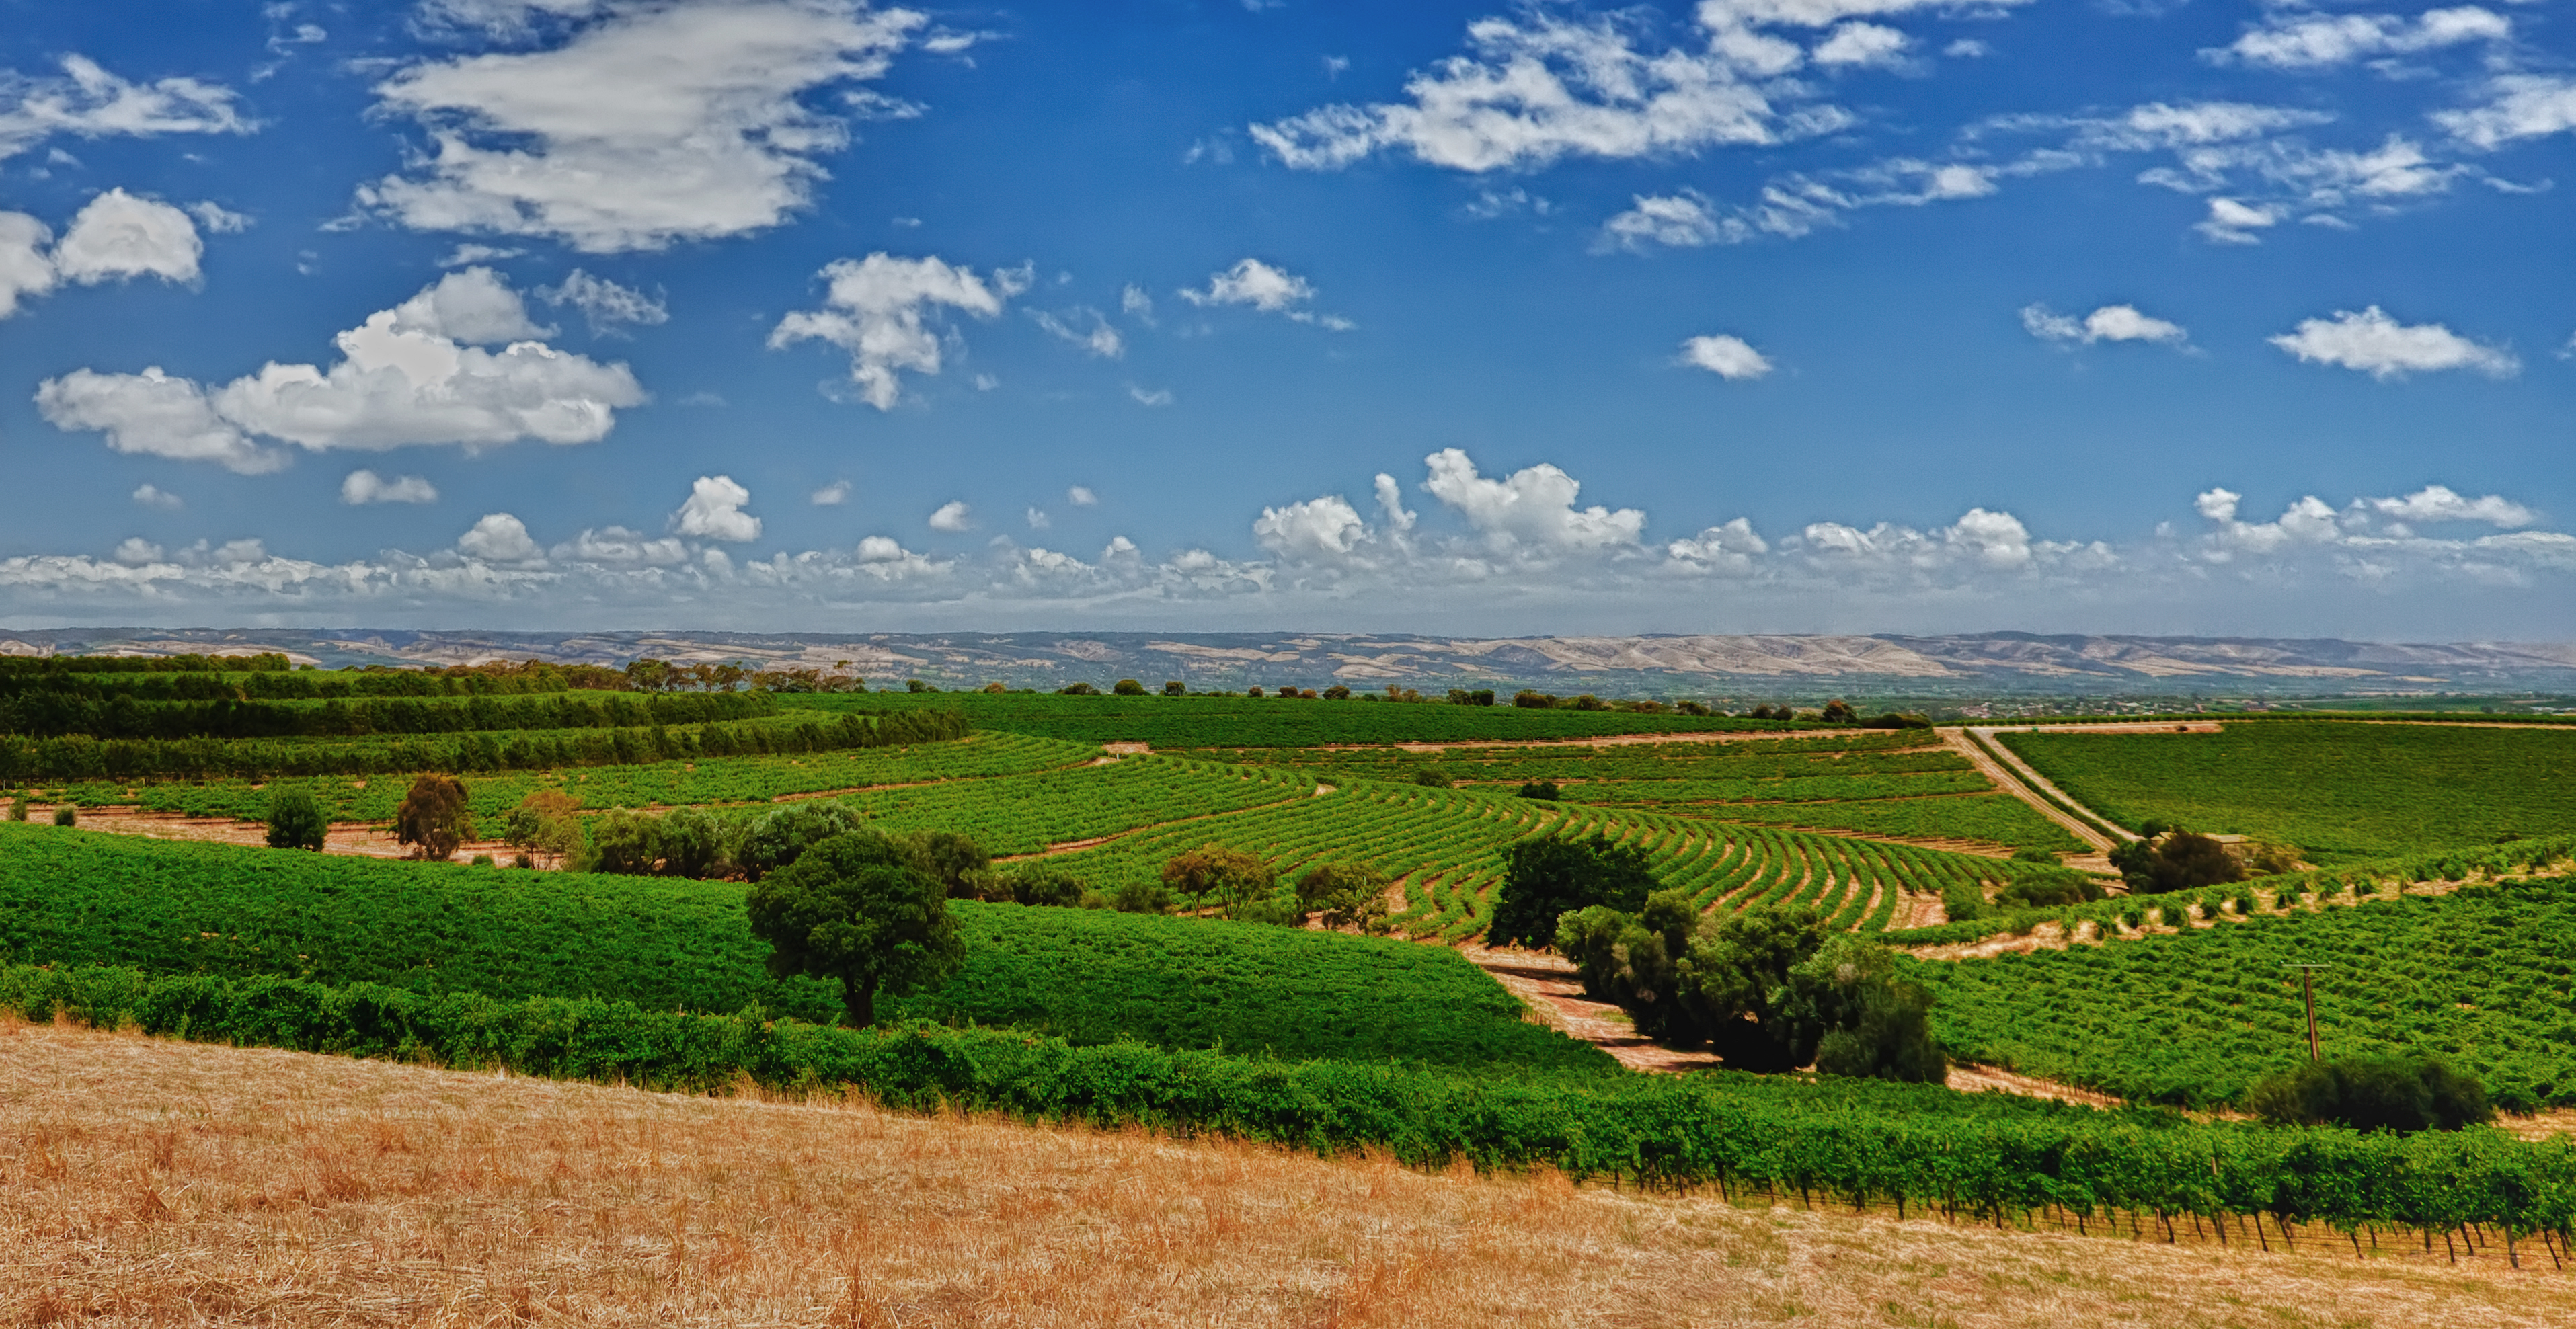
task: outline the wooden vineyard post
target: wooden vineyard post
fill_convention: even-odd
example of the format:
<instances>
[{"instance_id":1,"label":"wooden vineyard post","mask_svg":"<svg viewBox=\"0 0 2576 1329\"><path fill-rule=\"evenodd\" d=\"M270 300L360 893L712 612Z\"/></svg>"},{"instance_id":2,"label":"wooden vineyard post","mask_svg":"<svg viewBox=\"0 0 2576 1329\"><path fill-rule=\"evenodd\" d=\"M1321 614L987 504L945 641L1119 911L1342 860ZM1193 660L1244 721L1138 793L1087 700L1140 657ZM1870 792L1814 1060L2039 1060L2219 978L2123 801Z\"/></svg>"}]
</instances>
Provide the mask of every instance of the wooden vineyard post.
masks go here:
<instances>
[{"instance_id":1,"label":"wooden vineyard post","mask_svg":"<svg viewBox=\"0 0 2576 1329\"><path fill-rule=\"evenodd\" d=\"M2282 966L2299 970L2302 978L2302 986L2312 1063L2321 1061L2321 1049L2314 1007L2312 982L2314 971L2332 966L2316 963L2295 963Z\"/></svg>"}]
</instances>

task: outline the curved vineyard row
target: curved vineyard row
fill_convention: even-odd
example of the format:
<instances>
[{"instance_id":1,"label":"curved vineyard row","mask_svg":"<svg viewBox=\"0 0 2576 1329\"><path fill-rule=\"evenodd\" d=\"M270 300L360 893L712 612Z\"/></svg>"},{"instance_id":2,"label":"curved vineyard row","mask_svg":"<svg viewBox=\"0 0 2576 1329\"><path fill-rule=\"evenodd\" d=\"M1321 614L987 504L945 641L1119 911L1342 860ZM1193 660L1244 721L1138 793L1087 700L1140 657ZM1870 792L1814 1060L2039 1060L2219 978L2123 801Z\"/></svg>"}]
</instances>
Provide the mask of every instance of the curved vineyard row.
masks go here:
<instances>
[{"instance_id":1,"label":"curved vineyard row","mask_svg":"<svg viewBox=\"0 0 2576 1329\"><path fill-rule=\"evenodd\" d=\"M1328 794L1146 831L1067 856L1064 865L1104 889L1154 877L1166 858L1213 843L1264 857L1287 876L1326 862L1363 861L1401 885L1405 903L1393 922L1416 937L1459 942L1487 926L1509 844L1536 835L1582 838L1597 834L1642 849L1663 886L1689 890L1703 909L1739 909L1771 904L1810 905L1840 927L1876 932L1890 925L1905 892L1938 892L1953 882L2004 880L2029 868L1943 851L1769 829L1748 829L1648 812L1526 800L1466 791L1361 781Z\"/></svg>"}]
</instances>

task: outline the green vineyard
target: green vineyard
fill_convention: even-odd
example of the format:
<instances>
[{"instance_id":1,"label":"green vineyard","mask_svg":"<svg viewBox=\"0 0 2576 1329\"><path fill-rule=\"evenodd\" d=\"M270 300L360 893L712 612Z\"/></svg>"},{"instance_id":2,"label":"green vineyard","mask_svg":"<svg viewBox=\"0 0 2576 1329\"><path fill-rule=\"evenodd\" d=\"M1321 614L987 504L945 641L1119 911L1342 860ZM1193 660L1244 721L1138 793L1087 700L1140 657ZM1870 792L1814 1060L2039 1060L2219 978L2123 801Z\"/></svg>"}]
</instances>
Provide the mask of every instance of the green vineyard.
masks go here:
<instances>
[{"instance_id":1,"label":"green vineyard","mask_svg":"<svg viewBox=\"0 0 2576 1329\"><path fill-rule=\"evenodd\" d=\"M2071 795L2131 829L2152 818L2204 831L2239 833L2300 848L2312 862L2344 862L2576 830L2576 734L2563 729L2278 720L2230 723L2219 733L2162 734L2004 733L1997 737Z\"/></svg>"}]
</instances>

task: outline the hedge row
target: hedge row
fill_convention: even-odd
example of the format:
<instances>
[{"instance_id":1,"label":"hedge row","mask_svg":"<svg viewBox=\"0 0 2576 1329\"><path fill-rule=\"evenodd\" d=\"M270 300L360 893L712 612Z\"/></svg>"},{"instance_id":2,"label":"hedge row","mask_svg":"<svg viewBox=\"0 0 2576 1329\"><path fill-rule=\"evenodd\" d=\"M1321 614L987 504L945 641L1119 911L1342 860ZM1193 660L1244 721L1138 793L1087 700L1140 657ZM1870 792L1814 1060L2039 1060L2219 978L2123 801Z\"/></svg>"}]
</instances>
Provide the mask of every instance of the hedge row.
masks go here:
<instances>
[{"instance_id":1,"label":"hedge row","mask_svg":"<svg viewBox=\"0 0 2576 1329\"><path fill-rule=\"evenodd\" d=\"M749 1079L780 1090L857 1088L898 1109L959 1107L1026 1118L1218 1133L1330 1153L1377 1147L1419 1167L1466 1159L1483 1169L1550 1165L1574 1175L1810 1193L2004 1220L2052 1207L2092 1217L2175 1220L2185 1215L2444 1231L2470 1223L2564 1235L2576 1213L2576 1143L2524 1143L2491 1128L2402 1136L2325 1128L2283 1129L2034 1105L2019 1111L1956 1094L1957 1111L1890 1110L1872 1083L1729 1076L1582 1078L1436 1071L1336 1062L1283 1063L1126 1044L1084 1047L1005 1030L912 1027L858 1031L779 1020L650 1012L618 1001L427 996L364 984L339 989L282 978L151 977L132 969L0 968L0 1009L203 1041L402 1059L700 1093Z\"/></svg>"},{"instance_id":2,"label":"hedge row","mask_svg":"<svg viewBox=\"0 0 2576 1329\"><path fill-rule=\"evenodd\" d=\"M773 717L678 728L667 726L490 732L390 741L316 742L285 740L100 740L83 735L37 740L0 736L0 787L50 781L235 778L396 773L427 771L478 772L642 763L660 760L835 750L950 740L966 736L968 724L957 712L910 711L891 714L851 714L795 720Z\"/></svg>"},{"instance_id":3,"label":"hedge row","mask_svg":"<svg viewBox=\"0 0 2576 1329\"><path fill-rule=\"evenodd\" d=\"M333 699L316 703L231 697L153 702L122 696L93 698L47 693L0 699L0 732L37 738L83 735L102 740L127 739L335 737L623 727L733 721L776 713L774 696L758 691L647 695L590 691L526 697L387 698Z\"/></svg>"}]
</instances>

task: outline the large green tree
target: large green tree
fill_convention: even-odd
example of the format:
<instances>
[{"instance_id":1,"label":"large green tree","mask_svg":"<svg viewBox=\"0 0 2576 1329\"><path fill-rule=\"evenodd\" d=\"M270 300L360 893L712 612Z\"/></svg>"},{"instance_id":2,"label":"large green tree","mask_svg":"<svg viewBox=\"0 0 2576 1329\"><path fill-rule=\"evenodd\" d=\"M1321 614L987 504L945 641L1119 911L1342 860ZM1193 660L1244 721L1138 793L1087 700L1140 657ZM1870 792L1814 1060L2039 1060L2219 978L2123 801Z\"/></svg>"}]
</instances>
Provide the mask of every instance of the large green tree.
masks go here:
<instances>
[{"instance_id":1,"label":"large green tree","mask_svg":"<svg viewBox=\"0 0 2576 1329\"><path fill-rule=\"evenodd\" d=\"M946 979L962 964L965 949L942 883L918 868L905 848L882 834L860 831L831 837L807 847L791 864L765 876L750 890L747 903L752 931L773 947L765 965L774 978L806 975L840 982L848 1022L861 1028L874 1024L874 1001L880 992L899 996Z\"/></svg>"}]
</instances>

